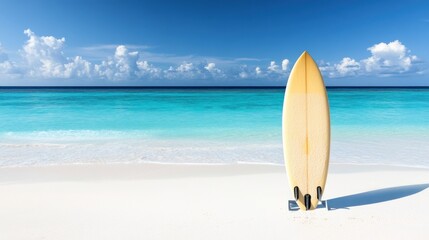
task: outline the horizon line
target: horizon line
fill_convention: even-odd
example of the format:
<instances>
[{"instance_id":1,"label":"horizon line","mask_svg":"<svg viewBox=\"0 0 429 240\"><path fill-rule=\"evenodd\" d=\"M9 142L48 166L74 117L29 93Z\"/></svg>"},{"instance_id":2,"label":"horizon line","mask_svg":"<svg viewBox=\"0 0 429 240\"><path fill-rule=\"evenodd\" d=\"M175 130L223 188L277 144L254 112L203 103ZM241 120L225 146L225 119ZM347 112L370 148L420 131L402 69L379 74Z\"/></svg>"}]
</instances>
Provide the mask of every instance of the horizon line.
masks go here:
<instances>
[{"instance_id":1,"label":"horizon line","mask_svg":"<svg viewBox=\"0 0 429 240\"><path fill-rule=\"evenodd\" d=\"M0 86L0 89L15 88L284 88L287 86L216 86L178 86L116 86L112 85L106 86L87 86L83 85L69 86L63 86L53 85L51 86ZM429 88L429 86L401 86L396 86L326 86L326 88Z\"/></svg>"}]
</instances>

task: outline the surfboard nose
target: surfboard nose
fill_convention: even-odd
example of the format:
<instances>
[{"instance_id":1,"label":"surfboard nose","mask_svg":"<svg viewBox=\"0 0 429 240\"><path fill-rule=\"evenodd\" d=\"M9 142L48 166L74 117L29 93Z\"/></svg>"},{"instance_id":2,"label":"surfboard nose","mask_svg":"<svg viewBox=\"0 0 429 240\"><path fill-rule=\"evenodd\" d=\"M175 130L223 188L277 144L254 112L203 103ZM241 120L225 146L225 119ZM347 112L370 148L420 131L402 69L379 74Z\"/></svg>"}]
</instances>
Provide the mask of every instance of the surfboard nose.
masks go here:
<instances>
[{"instance_id":1,"label":"surfboard nose","mask_svg":"<svg viewBox=\"0 0 429 240\"><path fill-rule=\"evenodd\" d=\"M308 51L306 50L304 50L301 54L301 56L306 55L310 56L308 55L310 55Z\"/></svg>"}]
</instances>

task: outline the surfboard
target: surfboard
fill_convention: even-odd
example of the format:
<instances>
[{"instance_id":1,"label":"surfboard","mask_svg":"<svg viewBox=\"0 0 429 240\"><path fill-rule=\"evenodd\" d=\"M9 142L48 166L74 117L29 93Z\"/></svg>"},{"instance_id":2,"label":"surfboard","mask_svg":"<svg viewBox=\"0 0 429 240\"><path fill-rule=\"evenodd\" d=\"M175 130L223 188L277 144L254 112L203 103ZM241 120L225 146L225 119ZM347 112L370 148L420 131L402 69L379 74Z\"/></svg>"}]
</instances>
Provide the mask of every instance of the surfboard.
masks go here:
<instances>
[{"instance_id":1,"label":"surfboard","mask_svg":"<svg viewBox=\"0 0 429 240\"><path fill-rule=\"evenodd\" d=\"M330 117L328 100L324 83L321 74L317 65L308 52L304 51L295 64L291 71L287 84L285 94L283 110L282 127L284 158L290 186L293 192L297 204L301 210L311 210L317 208L319 202L325 189L329 163L330 143Z\"/></svg>"}]
</instances>

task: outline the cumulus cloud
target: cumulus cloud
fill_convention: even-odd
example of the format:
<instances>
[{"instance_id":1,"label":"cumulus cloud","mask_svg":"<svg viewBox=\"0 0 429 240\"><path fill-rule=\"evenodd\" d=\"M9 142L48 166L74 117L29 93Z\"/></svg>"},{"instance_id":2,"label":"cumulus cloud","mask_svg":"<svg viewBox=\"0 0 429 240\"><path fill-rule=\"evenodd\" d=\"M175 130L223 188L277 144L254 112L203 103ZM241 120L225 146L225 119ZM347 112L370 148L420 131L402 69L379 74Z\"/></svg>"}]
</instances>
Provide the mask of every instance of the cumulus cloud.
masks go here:
<instances>
[{"instance_id":1,"label":"cumulus cloud","mask_svg":"<svg viewBox=\"0 0 429 240\"><path fill-rule=\"evenodd\" d=\"M138 77L152 78L153 79L159 78L162 70L159 68L155 67L147 61L137 61L137 66L138 70L137 73Z\"/></svg>"},{"instance_id":2,"label":"cumulus cloud","mask_svg":"<svg viewBox=\"0 0 429 240\"><path fill-rule=\"evenodd\" d=\"M400 41L396 40L387 44L383 42L372 46L367 49L372 53L370 57L362 61L364 67L367 72L376 72L382 74L391 74L407 72L411 69L413 63L417 61L417 57L415 55L411 55L409 51Z\"/></svg>"},{"instance_id":3,"label":"cumulus cloud","mask_svg":"<svg viewBox=\"0 0 429 240\"><path fill-rule=\"evenodd\" d=\"M96 64L94 67L94 74L99 77L104 78L111 80L125 80L138 76L138 67L137 60L139 56L137 51L130 52L127 47L123 45L116 46L115 52L113 57L109 57L108 59L101 62L101 64Z\"/></svg>"},{"instance_id":4,"label":"cumulus cloud","mask_svg":"<svg viewBox=\"0 0 429 240\"><path fill-rule=\"evenodd\" d=\"M287 77L286 71L282 71L281 66L277 65L275 61L270 61L269 65L265 68L261 68L260 66L255 66L241 65L238 74L238 79L254 79L260 81L270 80L271 81L277 81L281 80L286 81Z\"/></svg>"},{"instance_id":5,"label":"cumulus cloud","mask_svg":"<svg viewBox=\"0 0 429 240\"><path fill-rule=\"evenodd\" d=\"M56 38L52 36L38 36L28 28L23 33L27 35L28 39L21 51L23 57L26 61L26 74L30 77L55 78L64 78L90 76L90 67L91 63L78 56L70 59L64 56L63 49L65 41L65 38Z\"/></svg>"},{"instance_id":6,"label":"cumulus cloud","mask_svg":"<svg viewBox=\"0 0 429 240\"><path fill-rule=\"evenodd\" d=\"M207 71L211 72L215 70L216 70L216 66L215 63L209 63L204 67Z\"/></svg>"},{"instance_id":7,"label":"cumulus cloud","mask_svg":"<svg viewBox=\"0 0 429 240\"><path fill-rule=\"evenodd\" d=\"M288 67L289 61L288 59L284 59L281 61L281 65L277 65L276 61L271 61L265 72L263 71L258 71L259 73L257 74L259 78L264 78L271 79L277 81L281 81L288 78Z\"/></svg>"},{"instance_id":8,"label":"cumulus cloud","mask_svg":"<svg viewBox=\"0 0 429 240\"><path fill-rule=\"evenodd\" d=\"M277 65L275 61L271 61L269 66L267 68L268 71L271 72L278 72L280 71L280 67Z\"/></svg>"},{"instance_id":9,"label":"cumulus cloud","mask_svg":"<svg viewBox=\"0 0 429 240\"><path fill-rule=\"evenodd\" d=\"M0 74L3 75L13 74L16 69L16 65L12 62L8 60L2 60L4 61L0 61Z\"/></svg>"},{"instance_id":10,"label":"cumulus cloud","mask_svg":"<svg viewBox=\"0 0 429 240\"><path fill-rule=\"evenodd\" d=\"M164 76L168 79L224 79L226 76L224 72L216 66L216 64L212 62L206 63L201 62L199 63L184 62L174 69L171 65L169 69L164 71Z\"/></svg>"},{"instance_id":11,"label":"cumulus cloud","mask_svg":"<svg viewBox=\"0 0 429 240\"><path fill-rule=\"evenodd\" d=\"M56 38L52 36L38 36L28 28L24 32L28 38L21 51L25 63L24 70L25 77L44 78L88 78L103 79L115 81L128 80L137 78L148 77L152 78L159 76L160 69L154 67L146 61L139 60L139 53L136 51L131 51L124 45L120 45L116 46L113 56L111 56L97 64L92 63L80 56L71 57L66 57L63 51L65 43L65 38Z\"/></svg>"},{"instance_id":12,"label":"cumulus cloud","mask_svg":"<svg viewBox=\"0 0 429 240\"><path fill-rule=\"evenodd\" d=\"M320 64L320 69L331 77L357 76L366 75L386 76L396 75L404 73L415 73L419 71L415 65L419 62L417 56L411 54L409 50L398 40L387 43L382 42L372 46L367 49L372 55L367 58L358 60L348 57L343 58L340 62L335 64L325 63Z\"/></svg>"},{"instance_id":13,"label":"cumulus cloud","mask_svg":"<svg viewBox=\"0 0 429 240\"><path fill-rule=\"evenodd\" d=\"M185 63L180 64L176 69L178 72L183 73L198 71L198 70L194 65L193 63L183 62Z\"/></svg>"},{"instance_id":14,"label":"cumulus cloud","mask_svg":"<svg viewBox=\"0 0 429 240\"><path fill-rule=\"evenodd\" d=\"M254 67L251 67L246 65L242 65L238 74L239 78L242 79L256 79L263 80L268 79L272 81L277 81L281 80L285 81L287 78L288 74L287 70L289 61L288 59L284 59L283 61L282 59L282 65L280 66L275 62L277 61L270 61L269 65L265 68L262 68L258 66Z\"/></svg>"},{"instance_id":15,"label":"cumulus cloud","mask_svg":"<svg viewBox=\"0 0 429 240\"><path fill-rule=\"evenodd\" d=\"M22 53L28 64L29 70L29 75L32 76L40 75L46 77L58 77L58 75L62 75L64 71L64 67L63 62L65 62L65 58L63 55L62 48L66 38L57 39L51 36L45 37L46 36L39 37L35 35L36 34L29 29L24 30L24 32L29 38L26 43L23 47Z\"/></svg>"},{"instance_id":16,"label":"cumulus cloud","mask_svg":"<svg viewBox=\"0 0 429 240\"><path fill-rule=\"evenodd\" d=\"M208 72L210 76L209 78L216 79L226 79L227 77L226 73L224 71L217 67L215 63L211 62L208 62L204 67L204 69Z\"/></svg>"},{"instance_id":17,"label":"cumulus cloud","mask_svg":"<svg viewBox=\"0 0 429 240\"><path fill-rule=\"evenodd\" d=\"M289 60L288 59L284 59L283 61L282 59L282 64L281 65L282 71L287 71L288 70Z\"/></svg>"},{"instance_id":18,"label":"cumulus cloud","mask_svg":"<svg viewBox=\"0 0 429 240\"><path fill-rule=\"evenodd\" d=\"M170 67L170 70L165 72L166 74L165 76L169 79L189 79L200 78L204 78L202 72L204 69L205 71L204 65L200 64L196 64L189 62L183 62L178 66L174 69Z\"/></svg>"},{"instance_id":19,"label":"cumulus cloud","mask_svg":"<svg viewBox=\"0 0 429 240\"><path fill-rule=\"evenodd\" d=\"M335 70L342 76L351 75L355 75L360 69L360 63L358 62L354 59L348 57L344 57L339 64L335 64Z\"/></svg>"},{"instance_id":20,"label":"cumulus cloud","mask_svg":"<svg viewBox=\"0 0 429 240\"><path fill-rule=\"evenodd\" d=\"M80 78L85 77L90 77L92 69L91 68L91 63L85 60L80 56L76 56L68 61L68 62L64 64L64 72L63 76L69 78L73 76L76 77Z\"/></svg>"},{"instance_id":21,"label":"cumulus cloud","mask_svg":"<svg viewBox=\"0 0 429 240\"><path fill-rule=\"evenodd\" d=\"M259 71L258 75L261 76L280 79L287 77L285 74L288 70L289 61L288 59L284 59L281 61L281 65L279 65L275 62L277 61L271 61L268 67L267 68L267 72L264 74L263 72Z\"/></svg>"},{"instance_id":22,"label":"cumulus cloud","mask_svg":"<svg viewBox=\"0 0 429 240\"><path fill-rule=\"evenodd\" d=\"M208 72L213 73L219 73L220 71L221 70L217 68L215 63L211 63L213 62L209 63L203 68L206 69Z\"/></svg>"}]
</instances>

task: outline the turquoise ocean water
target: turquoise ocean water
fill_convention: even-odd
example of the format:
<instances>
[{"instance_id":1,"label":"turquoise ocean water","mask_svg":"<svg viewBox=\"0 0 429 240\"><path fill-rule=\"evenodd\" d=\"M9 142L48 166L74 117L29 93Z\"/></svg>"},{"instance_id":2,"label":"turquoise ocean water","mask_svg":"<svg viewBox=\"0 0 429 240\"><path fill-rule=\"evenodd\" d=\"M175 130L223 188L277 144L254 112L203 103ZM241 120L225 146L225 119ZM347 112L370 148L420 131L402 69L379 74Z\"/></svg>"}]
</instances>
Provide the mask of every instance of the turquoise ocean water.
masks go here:
<instances>
[{"instance_id":1,"label":"turquoise ocean water","mask_svg":"<svg viewBox=\"0 0 429 240\"><path fill-rule=\"evenodd\" d=\"M162 163L209 163L213 164L258 163L283 164L281 137L281 116L284 94L284 88L0 88L0 166L48 165L52 164L157 162ZM328 88L328 94L331 111L332 135L331 159L333 163L379 164L429 167L429 88Z\"/></svg>"}]
</instances>

